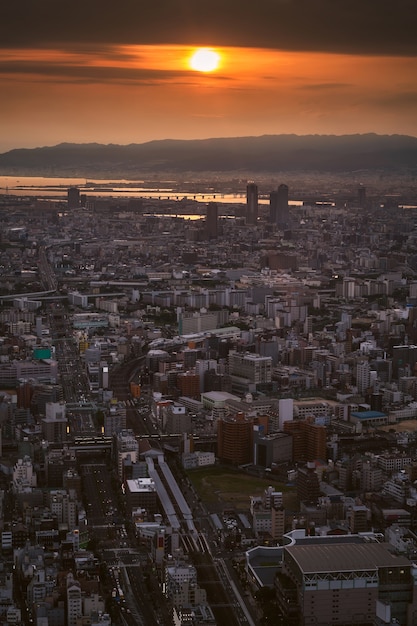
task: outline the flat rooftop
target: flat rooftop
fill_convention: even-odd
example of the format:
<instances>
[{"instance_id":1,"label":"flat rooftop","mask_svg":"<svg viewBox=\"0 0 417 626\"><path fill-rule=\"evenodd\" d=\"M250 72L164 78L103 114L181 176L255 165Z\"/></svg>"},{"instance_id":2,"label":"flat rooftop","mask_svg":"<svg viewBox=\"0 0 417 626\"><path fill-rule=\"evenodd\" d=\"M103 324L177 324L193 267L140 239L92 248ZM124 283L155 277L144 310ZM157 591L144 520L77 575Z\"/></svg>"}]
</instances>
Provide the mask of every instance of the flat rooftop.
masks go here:
<instances>
[{"instance_id":1,"label":"flat rooftop","mask_svg":"<svg viewBox=\"0 0 417 626\"><path fill-rule=\"evenodd\" d=\"M410 562L406 557L394 555L388 548L387 544L375 543L339 543L327 545L323 543L318 545L301 545L297 544L286 548L298 565L301 571L306 574L360 570L373 570L384 567L410 566Z\"/></svg>"},{"instance_id":2,"label":"flat rooftop","mask_svg":"<svg viewBox=\"0 0 417 626\"><path fill-rule=\"evenodd\" d=\"M369 410L371 411L353 412L352 411L351 416L356 418L360 420L365 420L379 418L386 418L388 414L381 412L377 411L373 411Z\"/></svg>"},{"instance_id":3,"label":"flat rooftop","mask_svg":"<svg viewBox=\"0 0 417 626\"><path fill-rule=\"evenodd\" d=\"M137 493L152 492L156 491L156 487L155 483L152 478L139 478L137 479L133 479L127 480L127 485L130 493Z\"/></svg>"}]
</instances>

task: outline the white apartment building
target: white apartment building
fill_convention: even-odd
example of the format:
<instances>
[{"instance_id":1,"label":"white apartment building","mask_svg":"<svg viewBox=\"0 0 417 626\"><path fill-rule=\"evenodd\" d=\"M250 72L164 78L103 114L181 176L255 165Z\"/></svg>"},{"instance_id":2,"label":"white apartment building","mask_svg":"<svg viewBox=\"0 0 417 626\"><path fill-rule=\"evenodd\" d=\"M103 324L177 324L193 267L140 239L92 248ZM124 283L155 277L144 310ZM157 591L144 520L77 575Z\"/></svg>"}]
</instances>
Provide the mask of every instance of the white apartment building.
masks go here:
<instances>
[{"instance_id":1,"label":"white apartment building","mask_svg":"<svg viewBox=\"0 0 417 626\"><path fill-rule=\"evenodd\" d=\"M64 490L50 492L50 508L52 513L56 514L58 522L61 523L67 524L68 528L70 531L77 527L78 523L77 508L76 500L72 497Z\"/></svg>"},{"instance_id":2,"label":"white apartment building","mask_svg":"<svg viewBox=\"0 0 417 626\"><path fill-rule=\"evenodd\" d=\"M117 458L118 474L121 479L123 476L123 460L129 457L133 463L136 463L138 459L139 449L139 444L132 430L128 429L120 431L117 435L116 443L117 449Z\"/></svg>"},{"instance_id":3,"label":"white apartment building","mask_svg":"<svg viewBox=\"0 0 417 626\"><path fill-rule=\"evenodd\" d=\"M82 597L81 590L79 582L75 580L72 574L68 574L67 579L67 626L77 626L77 622L78 618L82 617Z\"/></svg>"},{"instance_id":4,"label":"white apartment building","mask_svg":"<svg viewBox=\"0 0 417 626\"><path fill-rule=\"evenodd\" d=\"M362 394L369 388L371 380L370 371L370 366L368 361L362 361L356 364L356 383L359 394Z\"/></svg>"},{"instance_id":5,"label":"white apartment building","mask_svg":"<svg viewBox=\"0 0 417 626\"><path fill-rule=\"evenodd\" d=\"M37 477L31 460L29 456L26 456L22 459L18 459L17 463L14 465L12 477L13 485L15 490L23 486L36 487L37 483Z\"/></svg>"},{"instance_id":6,"label":"white apartment building","mask_svg":"<svg viewBox=\"0 0 417 626\"><path fill-rule=\"evenodd\" d=\"M399 471L412 464L412 460L411 456L404 454L400 454L396 455L392 454L383 454L378 456L377 461L378 466L386 473L391 473L395 471Z\"/></svg>"},{"instance_id":7,"label":"white apartment building","mask_svg":"<svg viewBox=\"0 0 417 626\"><path fill-rule=\"evenodd\" d=\"M382 490L383 494L394 499L397 502L403 504L405 503L410 491L408 477L401 474L397 474L384 483Z\"/></svg>"},{"instance_id":8,"label":"white apartment building","mask_svg":"<svg viewBox=\"0 0 417 626\"><path fill-rule=\"evenodd\" d=\"M229 371L230 375L244 378L255 384L266 383L271 382L272 378L272 357L266 356L261 356L257 354L249 353L242 353L234 351L230 351L228 359Z\"/></svg>"}]
</instances>

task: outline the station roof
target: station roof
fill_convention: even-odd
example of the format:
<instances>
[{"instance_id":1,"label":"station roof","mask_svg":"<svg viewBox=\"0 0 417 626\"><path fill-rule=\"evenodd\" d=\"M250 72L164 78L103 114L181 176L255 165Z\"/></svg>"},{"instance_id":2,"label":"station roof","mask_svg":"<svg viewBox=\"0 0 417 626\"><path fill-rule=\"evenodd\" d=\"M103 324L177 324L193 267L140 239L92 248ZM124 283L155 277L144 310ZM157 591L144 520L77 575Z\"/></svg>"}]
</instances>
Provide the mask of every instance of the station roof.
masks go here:
<instances>
[{"instance_id":1,"label":"station roof","mask_svg":"<svg viewBox=\"0 0 417 626\"><path fill-rule=\"evenodd\" d=\"M311 545L293 545L286 548L298 565L300 569L304 574L324 572L343 572L356 570L373 570L383 567L390 567L409 566L410 562L407 558L395 555L389 551L387 545L379 543L343 543Z\"/></svg>"}]
</instances>

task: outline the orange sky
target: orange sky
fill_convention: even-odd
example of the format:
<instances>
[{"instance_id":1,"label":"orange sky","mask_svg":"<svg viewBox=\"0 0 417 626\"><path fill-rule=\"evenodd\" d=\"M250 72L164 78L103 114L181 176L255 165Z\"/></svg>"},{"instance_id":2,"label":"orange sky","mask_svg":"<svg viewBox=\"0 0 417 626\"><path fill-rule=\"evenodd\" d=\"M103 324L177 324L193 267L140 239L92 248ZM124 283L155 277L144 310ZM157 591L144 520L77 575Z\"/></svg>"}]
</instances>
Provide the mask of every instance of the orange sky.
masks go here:
<instances>
[{"instance_id":1,"label":"orange sky","mask_svg":"<svg viewBox=\"0 0 417 626\"><path fill-rule=\"evenodd\" d=\"M159 0L155 2L100 0L21 0L2 3L0 26L0 153L12 148L54 145L60 142L140 143L156 139L180 139L288 133L305 134L397 133L417 136L417 21L416 0L256 0ZM222 52L222 67L212 75L196 73L186 62L196 46L214 47Z\"/></svg>"},{"instance_id":2,"label":"orange sky","mask_svg":"<svg viewBox=\"0 0 417 626\"><path fill-rule=\"evenodd\" d=\"M180 139L289 133L302 134L344 134L374 132L382 134L406 134L417 136L417 58L334 54L330 53L298 52L251 48L216 48L222 57L219 69L209 75L190 70L189 58L195 46L126 46L82 46L62 51L51 49L0 49L0 137L0 151L21 147L52 145L62 142L141 143L155 139Z\"/></svg>"},{"instance_id":3,"label":"orange sky","mask_svg":"<svg viewBox=\"0 0 417 626\"><path fill-rule=\"evenodd\" d=\"M140 143L156 139L176 138L181 139L289 133L302 134L345 134L375 132L381 134L406 134L417 136L417 57L278 50L266 48L216 47L221 55L221 65L215 73L204 74L191 70L187 60L198 45L113 45L80 43L68 45L27 48L12 47L0 49L0 153L13 148L52 145L62 142Z\"/></svg>"}]
</instances>

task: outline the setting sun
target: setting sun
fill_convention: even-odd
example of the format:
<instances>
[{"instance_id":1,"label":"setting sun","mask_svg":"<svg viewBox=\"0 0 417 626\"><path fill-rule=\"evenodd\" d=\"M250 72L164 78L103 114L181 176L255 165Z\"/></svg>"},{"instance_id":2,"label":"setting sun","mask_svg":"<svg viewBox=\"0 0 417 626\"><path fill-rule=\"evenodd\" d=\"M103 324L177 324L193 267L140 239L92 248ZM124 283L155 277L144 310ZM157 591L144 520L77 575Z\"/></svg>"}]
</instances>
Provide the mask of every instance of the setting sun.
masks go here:
<instances>
[{"instance_id":1,"label":"setting sun","mask_svg":"<svg viewBox=\"0 0 417 626\"><path fill-rule=\"evenodd\" d=\"M217 69L219 65L220 61L220 57L219 53L212 49L208 48L198 48L193 54L190 59L190 67L196 71L205 72L211 72Z\"/></svg>"}]
</instances>

